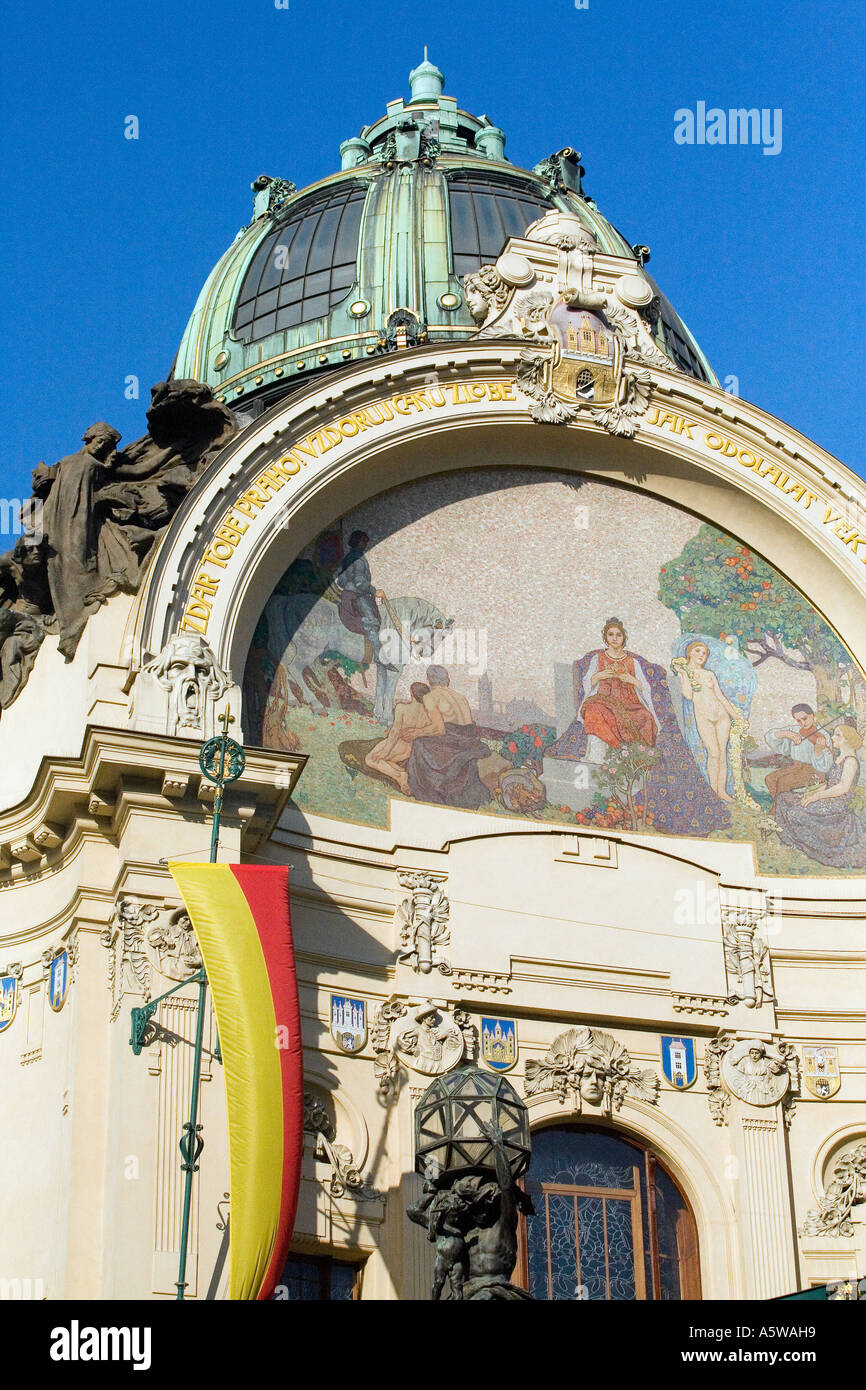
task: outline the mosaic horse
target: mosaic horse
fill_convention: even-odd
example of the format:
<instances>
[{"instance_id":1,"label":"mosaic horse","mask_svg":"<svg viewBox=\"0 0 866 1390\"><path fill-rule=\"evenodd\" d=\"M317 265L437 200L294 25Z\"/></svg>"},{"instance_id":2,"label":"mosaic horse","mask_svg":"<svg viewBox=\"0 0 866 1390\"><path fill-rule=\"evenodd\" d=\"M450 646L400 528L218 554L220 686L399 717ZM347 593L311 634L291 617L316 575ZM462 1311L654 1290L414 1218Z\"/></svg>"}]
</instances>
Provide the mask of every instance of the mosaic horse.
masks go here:
<instances>
[{"instance_id":1,"label":"mosaic horse","mask_svg":"<svg viewBox=\"0 0 866 1390\"><path fill-rule=\"evenodd\" d=\"M289 704L298 705L291 683L302 691L303 702L322 714L326 708L317 692L305 678L305 669L327 653L336 653L362 665L365 659L365 639L363 634L350 631L341 621L337 606L328 599L304 594L284 595L274 594L266 605L264 614L267 625L267 646L286 671ZM382 611L381 648L390 665L377 664L374 718L389 727L393 720L395 691L403 666L410 658L434 659L436 645L452 624L433 603L417 597L403 597L389 601Z\"/></svg>"}]
</instances>

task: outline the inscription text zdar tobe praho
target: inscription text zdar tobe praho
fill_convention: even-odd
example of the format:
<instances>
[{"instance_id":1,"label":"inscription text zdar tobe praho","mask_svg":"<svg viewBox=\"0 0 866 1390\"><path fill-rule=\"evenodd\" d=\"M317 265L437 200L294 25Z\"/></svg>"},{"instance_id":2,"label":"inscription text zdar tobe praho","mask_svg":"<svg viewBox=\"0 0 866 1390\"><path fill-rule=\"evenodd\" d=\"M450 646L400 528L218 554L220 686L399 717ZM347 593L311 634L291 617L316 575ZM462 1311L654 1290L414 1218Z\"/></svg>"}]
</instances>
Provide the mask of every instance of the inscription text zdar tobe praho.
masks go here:
<instances>
[{"instance_id":1,"label":"inscription text zdar tobe praho","mask_svg":"<svg viewBox=\"0 0 866 1390\"><path fill-rule=\"evenodd\" d=\"M344 441L389 422L446 406L473 406L495 402L515 402L514 381L453 383L396 394L351 413L335 422L309 434L264 468L253 484L242 493L224 515L204 550L181 623L181 629L206 634L213 604L221 579L252 520L257 519L273 498L308 462L317 460Z\"/></svg>"},{"instance_id":2,"label":"inscription text zdar tobe praho","mask_svg":"<svg viewBox=\"0 0 866 1390\"><path fill-rule=\"evenodd\" d=\"M398 419L448 406L484 406L494 402L516 402L514 381L450 383L397 394L350 413L336 422L309 434L260 471L253 485L244 490L222 517L205 546L180 625L181 629L206 635L213 604L223 576L247 530L280 491L311 461L316 461L347 440ZM839 505L811 490L780 463L773 463L723 434L706 429L695 420L654 407L647 418L646 424L696 442L750 470L811 515L817 525L827 528L853 556L866 539ZM866 552L857 558L866 565Z\"/></svg>"}]
</instances>

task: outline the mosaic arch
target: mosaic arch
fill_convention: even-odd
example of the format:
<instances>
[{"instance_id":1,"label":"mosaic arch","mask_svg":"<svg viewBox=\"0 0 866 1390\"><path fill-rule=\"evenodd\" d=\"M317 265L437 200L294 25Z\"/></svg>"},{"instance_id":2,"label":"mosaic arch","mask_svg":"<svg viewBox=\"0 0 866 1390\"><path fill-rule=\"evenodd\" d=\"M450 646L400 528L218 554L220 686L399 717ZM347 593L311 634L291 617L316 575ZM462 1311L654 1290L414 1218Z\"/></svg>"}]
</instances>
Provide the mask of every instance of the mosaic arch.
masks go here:
<instances>
[{"instance_id":1,"label":"mosaic arch","mask_svg":"<svg viewBox=\"0 0 866 1390\"><path fill-rule=\"evenodd\" d=\"M866 728L866 683L844 645L805 596L747 545L684 510L640 492L553 471L483 468L408 483L368 501L328 527L286 570L260 615L246 665L243 700L246 736L265 747L312 755L296 796L302 810L384 828L393 798L561 824L753 843L761 873L858 876L866 870L866 806L860 731Z\"/></svg>"}]
</instances>

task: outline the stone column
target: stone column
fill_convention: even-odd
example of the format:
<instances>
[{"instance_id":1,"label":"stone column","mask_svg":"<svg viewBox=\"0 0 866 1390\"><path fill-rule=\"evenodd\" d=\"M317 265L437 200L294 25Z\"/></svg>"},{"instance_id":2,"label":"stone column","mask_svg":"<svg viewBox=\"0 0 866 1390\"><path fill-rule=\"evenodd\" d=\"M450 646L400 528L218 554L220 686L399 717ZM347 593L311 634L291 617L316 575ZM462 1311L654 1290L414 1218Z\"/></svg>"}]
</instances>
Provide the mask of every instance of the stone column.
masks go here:
<instances>
[{"instance_id":1,"label":"stone column","mask_svg":"<svg viewBox=\"0 0 866 1390\"><path fill-rule=\"evenodd\" d=\"M732 1098L729 1119L737 1164L738 1187L737 1196L738 1217L743 1227L743 1248L746 1260L746 1279L750 1298L764 1300L795 1291L799 1286L796 1238L789 1173L786 1135L781 1104L759 1109Z\"/></svg>"}]
</instances>

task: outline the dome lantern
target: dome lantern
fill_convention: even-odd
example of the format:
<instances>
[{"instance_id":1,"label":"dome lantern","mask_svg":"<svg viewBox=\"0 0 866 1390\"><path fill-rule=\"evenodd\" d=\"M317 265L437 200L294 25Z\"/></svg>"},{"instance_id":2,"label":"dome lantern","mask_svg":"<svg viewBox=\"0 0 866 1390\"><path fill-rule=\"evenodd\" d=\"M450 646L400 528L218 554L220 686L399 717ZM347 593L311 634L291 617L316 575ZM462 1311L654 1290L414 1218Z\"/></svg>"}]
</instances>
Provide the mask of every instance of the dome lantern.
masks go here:
<instances>
[{"instance_id":1,"label":"dome lantern","mask_svg":"<svg viewBox=\"0 0 866 1390\"><path fill-rule=\"evenodd\" d=\"M420 65L409 73L409 82L411 95L410 102L431 101L437 101L444 91L444 75L428 58L428 49L425 45L424 54L424 59Z\"/></svg>"},{"instance_id":2,"label":"dome lantern","mask_svg":"<svg viewBox=\"0 0 866 1390\"><path fill-rule=\"evenodd\" d=\"M630 271L638 254L583 192L581 156L568 145L529 170L512 164L505 154L505 132L486 115L475 116L444 92L444 76L424 51L424 59L410 74L411 99L388 101L384 115L340 144L340 169L301 190L288 180L263 175L254 181L254 214L213 270L201 292L181 343L173 373L209 383L225 402L242 395L249 416L315 373L338 369L355 360L419 343L464 342L478 331L465 294L464 277L496 263L508 243L549 213L575 217L601 254L622 259ZM713 381L712 371L685 327L659 291L660 327L655 335L667 356L691 375Z\"/></svg>"}]
</instances>

